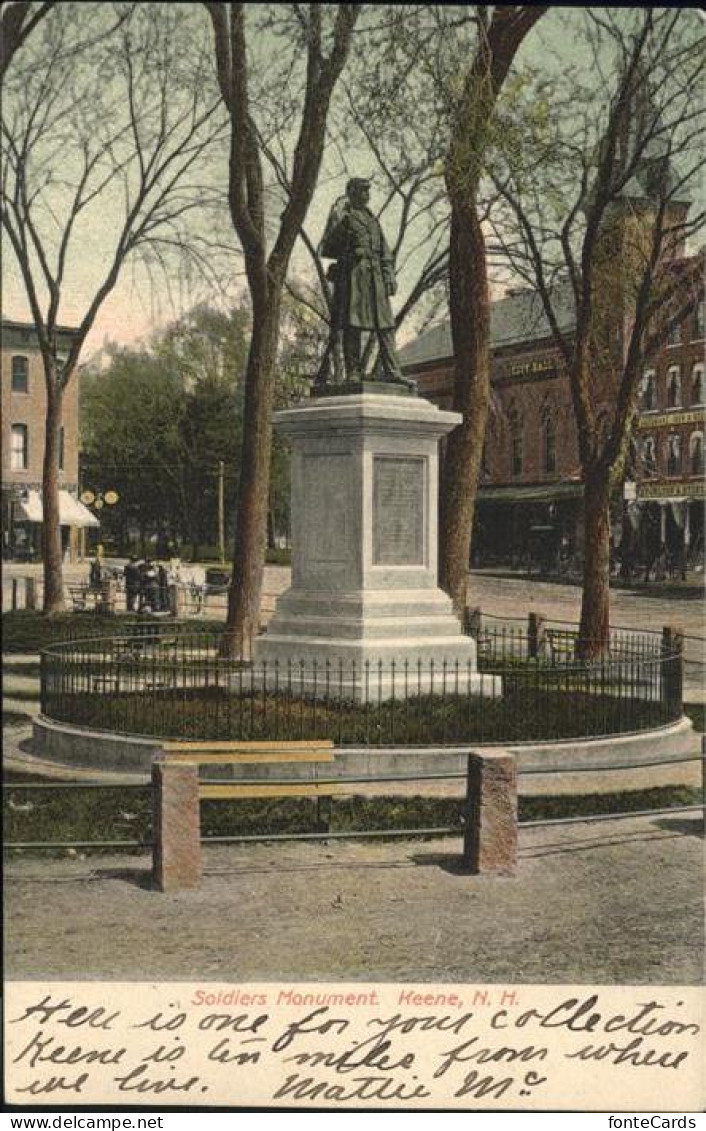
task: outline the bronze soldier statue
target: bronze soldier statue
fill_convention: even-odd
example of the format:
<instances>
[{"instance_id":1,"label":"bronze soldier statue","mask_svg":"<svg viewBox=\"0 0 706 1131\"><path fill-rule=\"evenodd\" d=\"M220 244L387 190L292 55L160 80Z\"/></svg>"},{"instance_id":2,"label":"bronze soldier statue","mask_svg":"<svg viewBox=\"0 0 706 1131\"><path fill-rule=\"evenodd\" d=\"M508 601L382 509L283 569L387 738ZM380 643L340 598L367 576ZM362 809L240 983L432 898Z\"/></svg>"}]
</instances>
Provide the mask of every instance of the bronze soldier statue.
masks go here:
<instances>
[{"instance_id":1,"label":"bronze soldier statue","mask_svg":"<svg viewBox=\"0 0 706 1131\"><path fill-rule=\"evenodd\" d=\"M359 384L364 380L361 362L361 341L364 330L375 333L378 339L380 367L384 381L397 383L414 390L416 384L403 376L395 344L395 327L389 299L396 289L394 265L379 222L368 207L370 182L363 178L351 178L346 187L346 194L333 204L319 248L320 256L337 261L329 268L328 277L333 284L330 340L314 385L321 387L327 383L330 360L333 364L334 381L340 384L343 369L346 383Z\"/></svg>"}]
</instances>

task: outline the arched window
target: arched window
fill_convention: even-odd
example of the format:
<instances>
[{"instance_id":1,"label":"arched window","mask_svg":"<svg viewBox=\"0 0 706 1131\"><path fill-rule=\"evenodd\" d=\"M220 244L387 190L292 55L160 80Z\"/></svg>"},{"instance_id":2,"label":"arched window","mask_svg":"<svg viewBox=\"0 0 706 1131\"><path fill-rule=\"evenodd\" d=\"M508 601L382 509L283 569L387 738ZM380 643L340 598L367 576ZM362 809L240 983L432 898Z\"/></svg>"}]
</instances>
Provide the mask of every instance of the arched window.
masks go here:
<instances>
[{"instance_id":1,"label":"arched window","mask_svg":"<svg viewBox=\"0 0 706 1131\"><path fill-rule=\"evenodd\" d=\"M667 408L672 408L681 407L682 402L681 393L681 380L679 366L672 366L668 369L667 376Z\"/></svg>"},{"instance_id":2,"label":"arched window","mask_svg":"<svg viewBox=\"0 0 706 1131\"><path fill-rule=\"evenodd\" d=\"M703 434L700 430L691 434L689 444L690 471L692 475L703 475L704 471L704 461Z\"/></svg>"},{"instance_id":3,"label":"arched window","mask_svg":"<svg viewBox=\"0 0 706 1131\"><path fill-rule=\"evenodd\" d=\"M705 390L704 363L697 363L694 367L692 373L691 405L700 405L704 403Z\"/></svg>"},{"instance_id":4,"label":"arched window","mask_svg":"<svg viewBox=\"0 0 706 1131\"><path fill-rule=\"evenodd\" d=\"M654 370L649 370L644 373L642 380L641 387L640 408L644 411L652 411L657 408L656 401L656 376Z\"/></svg>"},{"instance_id":5,"label":"arched window","mask_svg":"<svg viewBox=\"0 0 706 1131\"><path fill-rule=\"evenodd\" d=\"M523 417L518 407L513 401L508 411L508 416L511 444L511 473L514 478L520 477L523 472Z\"/></svg>"},{"instance_id":6,"label":"arched window","mask_svg":"<svg viewBox=\"0 0 706 1131\"><path fill-rule=\"evenodd\" d=\"M674 433L668 437L667 444L667 476L675 476L681 474L682 462L681 439L678 434Z\"/></svg>"},{"instance_id":7,"label":"arched window","mask_svg":"<svg viewBox=\"0 0 706 1131\"><path fill-rule=\"evenodd\" d=\"M554 473L556 469L556 429L554 404L547 395L541 405L540 413L543 429L544 467L545 473Z\"/></svg>"},{"instance_id":8,"label":"arched window","mask_svg":"<svg viewBox=\"0 0 706 1131\"><path fill-rule=\"evenodd\" d=\"M651 436L646 436L642 442L642 463L643 473L646 478L653 477L657 471L655 439Z\"/></svg>"}]
</instances>

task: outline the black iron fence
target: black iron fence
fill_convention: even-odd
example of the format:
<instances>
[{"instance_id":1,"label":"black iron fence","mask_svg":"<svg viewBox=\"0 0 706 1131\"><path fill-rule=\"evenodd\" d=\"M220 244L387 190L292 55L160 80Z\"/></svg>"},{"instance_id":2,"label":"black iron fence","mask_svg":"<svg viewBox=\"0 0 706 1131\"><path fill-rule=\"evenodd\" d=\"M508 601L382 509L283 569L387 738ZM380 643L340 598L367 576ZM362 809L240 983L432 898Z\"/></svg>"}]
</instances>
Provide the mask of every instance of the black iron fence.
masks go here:
<instances>
[{"instance_id":1,"label":"black iron fence","mask_svg":"<svg viewBox=\"0 0 706 1131\"><path fill-rule=\"evenodd\" d=\"M478 633L478 670L466 662L389 663L259 663L223 655L224 634L177 631L174 625L146 622L119 636L67 641L44 649L41 660L41 711L56 721L124 734L165 738L272 740L330 738L338 745L442 745L538 742L644 731L670 723L682 714L682 654L680 641L666 630L661 639L651 634L611 633L610 647L594 662L583 661L581 643L575 631L530 624L527 632L499 626Z\"/></svg>"}]
</instances>

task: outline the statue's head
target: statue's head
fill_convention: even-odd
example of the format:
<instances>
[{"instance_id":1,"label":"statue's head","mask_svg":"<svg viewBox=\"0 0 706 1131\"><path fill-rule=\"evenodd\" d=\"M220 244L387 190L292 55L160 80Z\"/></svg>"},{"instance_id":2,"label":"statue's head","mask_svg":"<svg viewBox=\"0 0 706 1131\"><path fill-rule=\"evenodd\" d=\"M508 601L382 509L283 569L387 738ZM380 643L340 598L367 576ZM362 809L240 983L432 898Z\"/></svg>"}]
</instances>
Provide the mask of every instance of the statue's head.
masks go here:
<instances>
[{"instance_id":1,"label":"statue's head","mask_svg":"<svg viewBox=\"0 0 706 1131\"><path fill-rule=\"evenodd\" d=\"M351 203L355 205L367 205L370 193L370 180L366 178L355 177L350 179L347 183L346 188L346 194Z\"/></svg>"}]
</instances>

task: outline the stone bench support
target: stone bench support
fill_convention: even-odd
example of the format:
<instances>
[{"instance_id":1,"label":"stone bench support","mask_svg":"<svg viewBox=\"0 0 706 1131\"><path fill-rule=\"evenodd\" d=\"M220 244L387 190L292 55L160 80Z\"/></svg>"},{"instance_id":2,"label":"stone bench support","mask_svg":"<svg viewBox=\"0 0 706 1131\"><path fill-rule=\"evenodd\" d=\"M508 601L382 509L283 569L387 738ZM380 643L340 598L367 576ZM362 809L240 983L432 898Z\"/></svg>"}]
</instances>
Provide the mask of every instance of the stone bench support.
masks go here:
<instances>
[{"instance_id":1,"label":"stone bench support","mask_svg":"<svg viewBox=\"0 0 706 1131\"><path fill-rule=\"evenodd\" d=\"M468 757L468 768L463 861L464 867L473 874L514 875L517 863L518 817L516 760L514 756L504 749L481 754L471 752Z\"/></svg>"},{"instance_id":2,"label":"stone bench support","mask_svg":"<svg viewBox=\"0 0 706 1131\"><path fill-rule=\"evenodd\" d=\"M164 892L198 887L202 873L200 837L199 779L198 763L173 762L158 753L152 764L154 845L153 856L153 875L155 887Z\"/></svg>"}]
</instances>

